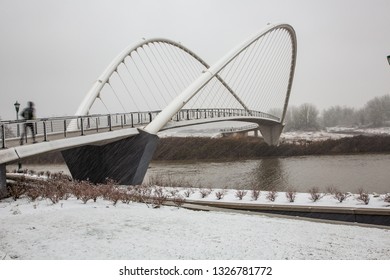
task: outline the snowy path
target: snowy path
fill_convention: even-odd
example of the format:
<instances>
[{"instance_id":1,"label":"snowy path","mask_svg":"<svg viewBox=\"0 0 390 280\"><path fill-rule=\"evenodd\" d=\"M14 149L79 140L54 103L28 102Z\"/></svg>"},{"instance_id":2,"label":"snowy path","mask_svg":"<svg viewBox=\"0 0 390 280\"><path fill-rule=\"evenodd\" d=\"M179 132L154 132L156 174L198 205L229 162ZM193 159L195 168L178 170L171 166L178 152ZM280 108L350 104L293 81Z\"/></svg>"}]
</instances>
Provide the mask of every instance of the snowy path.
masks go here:
<instances>
[{"instance_id":1,"label":"snowy path","mask_svg":"<svg viewBox=\"0 0 390 280\"><path fill-rule=\"evenodd\" d=\"M152 209L143 204L133 203L129 205L119 203L116 207L109 202L100 200L96 203L90 202L85 205L73 198L52 206L48 201L30 202L24 200L12 201L8 200L0 202L0 258L23 259L176 259L335 259L390 259L390 230L355 226L337 225L255 215L249 215L225 212L205 212L167 207Z\"/></svg>"}]
</instances>

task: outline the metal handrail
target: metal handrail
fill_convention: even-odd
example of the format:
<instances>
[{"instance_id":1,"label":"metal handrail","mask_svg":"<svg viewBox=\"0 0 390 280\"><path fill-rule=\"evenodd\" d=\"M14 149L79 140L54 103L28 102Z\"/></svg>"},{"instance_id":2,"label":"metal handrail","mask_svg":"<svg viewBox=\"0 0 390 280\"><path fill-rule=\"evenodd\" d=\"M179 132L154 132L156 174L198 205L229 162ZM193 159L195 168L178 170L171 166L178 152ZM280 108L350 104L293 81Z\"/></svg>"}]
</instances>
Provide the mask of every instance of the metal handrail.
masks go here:
<instances>
[{"instance_id":1,"label":"metal handrail","mask_svg":"<svg viewBox=\"0 0 390 280\"><path fill-rule=\"evenodd\" d=\"M42 118L31 120L14 120L0 121L0 135L1 143L0 148L7 149L7 142L14 142L13 145L18 145L19 141L28 141L26 130L27 130L26 124L33 123L35 137L42 141L49 141L52 139L57 139L78 136L82 136L87 134L105 132L123 128L143 126L151 122L161 111L156 109L155 111L148 111L108 114L97 114L82 116L66 116ZM172 119L172 121L179 121L214 118L222 118L240 116L244 116L269 119L280 122L280 118L274 116L263 112L232 108L204 108L202 109L181 109ZM69 129L69 124L76 119L77 129ZM22 135L25 135L24 140L20 140ZM19 126L23 126L21 130Z\"/></svg>"},{"instance_id":2,"label":"metal handrail","mask_svg":"<svg viewBox=\"0 0 390 280\"><path fill-rule=\"evenodd\" d=\"M259 126L256 124L251 124L253 125L249 125L238 127L233 127L225 128L218 130L222 133L228 133L228 132L232 133L237 132L248 131L256 129L258 129Z\"/></svg>"}]
</instances>

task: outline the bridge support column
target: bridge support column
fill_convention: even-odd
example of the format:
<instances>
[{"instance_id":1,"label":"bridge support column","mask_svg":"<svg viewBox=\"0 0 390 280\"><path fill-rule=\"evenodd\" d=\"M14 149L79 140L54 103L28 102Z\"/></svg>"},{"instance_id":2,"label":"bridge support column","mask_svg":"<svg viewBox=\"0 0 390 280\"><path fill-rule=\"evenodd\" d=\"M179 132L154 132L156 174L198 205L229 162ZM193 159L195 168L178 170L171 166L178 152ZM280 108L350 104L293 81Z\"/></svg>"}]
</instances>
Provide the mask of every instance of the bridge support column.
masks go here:
<instances>
[{"instance_id":1,"label":"bridge support column","mask_svg":"<svg viewBox=\"0 0 390 280\"><path fill-rule=\"evenodd\" d=\"M94 183L104 183L108 177L120 184L133 185L137 185L141 184L143 180L157 145L159 136L140 130L140 134L135 136L99 146L82 146L61 152L74 179L79 180L88 180Z\"/></svg>"},{"instance_id":2,"label":"bridge support column","mask_svg":"<svg viewBox=\"0 0 390 280\"><path fill-rule=\"evenodd\" d=\"M0 198L2 198L6 197L8 193L6 183L6 165L4 164L0 164Z\"/></svg>"},{"instance_id":3,"label":"bridge support column","mask_svg":"<svg viewBox=\"0 0 390 280\"><path fill-rule=\"evenodd\" d=\"M264 125L259 125L259 129L266 143L273 146L277 146L279 142L279 139L284 127L285 126L281 124L277 124L275 125L270 126Z\"/></svg>"}]
</instances>

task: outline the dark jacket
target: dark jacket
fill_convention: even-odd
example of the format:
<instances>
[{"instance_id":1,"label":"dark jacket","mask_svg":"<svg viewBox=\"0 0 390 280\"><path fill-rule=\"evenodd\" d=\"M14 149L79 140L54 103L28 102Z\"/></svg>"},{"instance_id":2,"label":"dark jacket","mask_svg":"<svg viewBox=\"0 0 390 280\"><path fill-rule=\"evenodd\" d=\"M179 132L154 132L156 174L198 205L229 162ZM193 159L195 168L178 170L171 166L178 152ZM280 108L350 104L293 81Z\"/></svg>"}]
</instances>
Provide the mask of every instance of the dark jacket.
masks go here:
<instances>
[{"instance_id":1,"label":"dark jacket","mask_svg":"<svg viewBox=\"0 0 390 280\"><path fill-rule=\"evenodd\" d=\"M32 107L28 107L26 108L22 111L20 115L25 119L27 120L31 120L35 119L35 109Z\"/></svg>"}]
</instances>

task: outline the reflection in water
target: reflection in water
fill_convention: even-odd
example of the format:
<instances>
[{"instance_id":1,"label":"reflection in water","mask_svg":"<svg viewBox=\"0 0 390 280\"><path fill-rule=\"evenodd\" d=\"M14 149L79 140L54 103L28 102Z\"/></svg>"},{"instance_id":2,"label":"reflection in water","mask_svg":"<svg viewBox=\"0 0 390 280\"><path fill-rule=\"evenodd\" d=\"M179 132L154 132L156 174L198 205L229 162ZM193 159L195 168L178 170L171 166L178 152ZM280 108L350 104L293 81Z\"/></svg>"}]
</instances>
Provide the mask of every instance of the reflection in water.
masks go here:
<instances>
[{"instance_id":1,"label":"reflection in water","mask_svg":"<svg viewBox=\"0 0 390 280\"><path fill-rule=\"evenodd\" d=\"M269 159L264 159L260 160L256 167L253 169L252 174L253 185L258 186L262 190L283 190L286 188L288 180L288 176L287 172L283 169L283 164L280 159L276 158Z\"/></svg>"}]
</instances>

